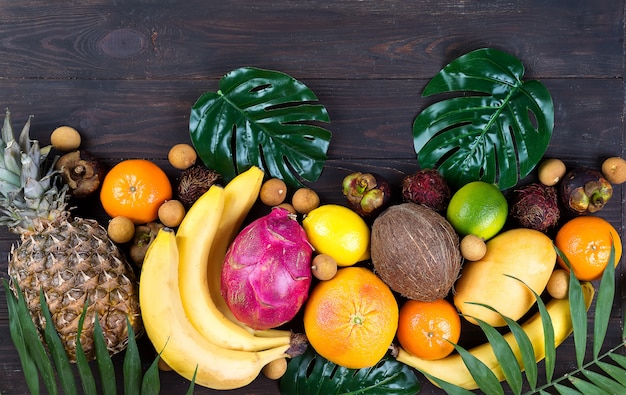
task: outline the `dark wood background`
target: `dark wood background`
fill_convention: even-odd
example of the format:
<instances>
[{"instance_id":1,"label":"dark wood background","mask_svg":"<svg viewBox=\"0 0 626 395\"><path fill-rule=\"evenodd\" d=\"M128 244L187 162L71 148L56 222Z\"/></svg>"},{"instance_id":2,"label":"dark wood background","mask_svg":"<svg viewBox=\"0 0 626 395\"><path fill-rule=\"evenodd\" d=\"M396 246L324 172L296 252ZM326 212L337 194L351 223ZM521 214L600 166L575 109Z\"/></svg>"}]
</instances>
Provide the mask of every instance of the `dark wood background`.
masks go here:
<instances>
[{"instance_id":1,"label":"dark wood background","mask_svg":"<svg viewBox=\"0 0 626 395\"><path fill-rule=\"evenodd\" d=\"M31 131L43 143L48 143L51 130L64 123L74 126L84 135L84 148L109 165L126 158L149 158L160 164L173 179L178 173L166 163L167 152L174 143L189 142L188 119L191 106L204 91L215 91L221 75L245 65L282 71L304 82L329 110L333 135L327 165L315 187L324 202L343 202L338 186L344 175L353 170L376 170L397 185L405 174L417 169L411 134L412 120L430 101L421 97L423 86L441 67L456 57L477 48L492 47L510 52L526 65L526 78L540 79L551 91L556 109L554 134L547 155L561 158L569 165L598 166L606 156L625 155L624 117L624 0L533 0L525 1L433 0L413 1L363 0L308 1L164 0L111 1L97 0L66 1L26 0L0 2L0 106L11 109L14 125L20 129L30 114L34 115ZM20 365L9 336L5 298L0 294L0 394L25 394L26 389ZM602 214L624 235L624 189L620 186ZM573 345L570 340L558 349L557 375L575 368ZM619 296L615 303L607 346L620 344L622 310ZM251 385L231 393L244 394L279 393L277 384L261 377ZM171 372L162 374L163 393L185 393L188 383ZM107 221L96 200L77 209L77 214ZM16 237L3 229L0 233L0 255L6 257ZM621 295L624 268L618 267L618 287ZM422 379L425 394L439 392ZM6 258L0 261L0 276L6 277ZM218 391L197 389L196 393L210 394Z\"/></svg>"}]
</instances>

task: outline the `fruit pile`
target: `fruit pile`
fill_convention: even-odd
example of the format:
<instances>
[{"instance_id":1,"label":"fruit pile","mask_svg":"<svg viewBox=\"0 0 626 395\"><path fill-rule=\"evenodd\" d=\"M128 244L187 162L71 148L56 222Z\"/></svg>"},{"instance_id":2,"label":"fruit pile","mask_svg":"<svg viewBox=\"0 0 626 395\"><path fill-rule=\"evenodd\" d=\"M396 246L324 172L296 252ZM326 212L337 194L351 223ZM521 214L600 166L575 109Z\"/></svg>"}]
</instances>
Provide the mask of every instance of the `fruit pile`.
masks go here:
<instances>
[{"instance_id":1,"label":"fruit pile","mask_svg":"<svg viewBox=\"0 0 626 395\"><path fill-rule=\"evenodd\" d=\"M51 147L63 153L48 171L34 175L49 152L28 138L28 131L15 142L7 113L2 139L7 155L2 165L16 180L1 202L8 215L2 220L11 230L24 235L20 246L13 251L8 272L28 296L28 306L38 326L44 327L38 296L41 287L51 303L63 297L54 289L58 284L37 279L60 278L73 290L78 282L82 287L69 305L53 306L53 316L77 318L85 305L92 323L99 317L112 355L128 344L127 315L138 334L143 326L163 369L170 369L196 384L215 389L237 389L250 383L262 372L273 380L300 368L298 360L306 352L344 369L368 369L390 359L420 371L439 386L443 381L471 390L479 387L458 346L468 324L496 330L516 322L535 348L534 361L545 359L543 313L547 312L552 320L554 343L559 346L573 331L569 289L573 278L580 282L582 301L588 309L595 292L591 282L600 279L610 262L619 263L623 249L619 233L598 214L612 196L613 186L626 181L626 161L618 157L607 158L601 169L568 168L563 161L551 157L533 164L535 181L506 187L481 179L464 182L433 166L405 176L400 185L392 185L376 173L351 171L336 188L336 195L345 197L345 205L323 202L312 184L307 187L293 178L250 163L224 174L197 159L208 157L201 144L178 144L169 149L168 162L181 173L173 183L158 165L146 159L128 159L105 171L90 154L80 150L80 132L64 126L51 133ZM65 208L66 192L78 199L97 193L110 220L106 230L94 222L72 218ZM55 319L55 328L64 335L62 344L73 357L77 342L88 345L93 334L92 324L78 337L78 324ZM506 377L489 341L464 352L482 361L499 382ZM68 241L56 247L49 266L26 260L49 248L52 241ZM10 160L29 152L36 165L13 168ZM508 332L502 338L520 355L516 334ZM65 181L61 187L49 179L58 174ZM546 298L545 311L532 309ZM43 275L32 276L34 269L43 266ZM232 159L212 161L232 164ZM192 143L198 139L192 127ZM93 359L93 347L86 347Z\"/></svg>"}]
</instances>

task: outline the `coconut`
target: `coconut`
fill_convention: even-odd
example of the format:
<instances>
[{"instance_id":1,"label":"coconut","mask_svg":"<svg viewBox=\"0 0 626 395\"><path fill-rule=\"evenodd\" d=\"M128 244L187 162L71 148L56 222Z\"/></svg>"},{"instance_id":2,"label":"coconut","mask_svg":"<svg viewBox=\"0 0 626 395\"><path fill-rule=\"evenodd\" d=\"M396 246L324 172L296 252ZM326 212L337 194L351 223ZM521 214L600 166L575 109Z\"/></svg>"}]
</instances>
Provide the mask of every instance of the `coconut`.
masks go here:
<instances>
[{"instance_id":1,"label":"coconut","mask_svg":"<svg viewBox=\"0 0 626 395\"><path fill-rule=\"evenodd\" d=\"M460 273L462 260L460 252L458 235L446 219L431 208L413 203L403 203L390 207L378 216L372 225L371 240L371 257L375 271L391 289L407 298L422 301L433 301L445 297L451 290Z\"/></svg>"}]
</instances>

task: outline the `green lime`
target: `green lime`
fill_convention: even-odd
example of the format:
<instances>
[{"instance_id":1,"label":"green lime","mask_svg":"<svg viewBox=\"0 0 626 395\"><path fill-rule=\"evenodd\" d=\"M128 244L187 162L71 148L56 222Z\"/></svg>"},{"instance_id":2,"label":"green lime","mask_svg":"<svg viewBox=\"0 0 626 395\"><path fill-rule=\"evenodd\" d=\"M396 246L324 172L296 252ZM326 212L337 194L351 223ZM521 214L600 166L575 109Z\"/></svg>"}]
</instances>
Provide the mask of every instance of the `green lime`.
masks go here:
<instances>
[{"instance_id":1,"label":"green lime","mask_svg":"<svg viewBox=\"0 0 626 395\"><path fill-rule=\"evenodd\" d=\"M484 240L488 240L497 234L502 228L507 220L508 210L508 205L505 197L496 185L480 181L475 181L467 184L462 187L452 196L447 209L447 219L458 233L464 236L470 234L476 235Z\"/></svg>"}]
</instances>

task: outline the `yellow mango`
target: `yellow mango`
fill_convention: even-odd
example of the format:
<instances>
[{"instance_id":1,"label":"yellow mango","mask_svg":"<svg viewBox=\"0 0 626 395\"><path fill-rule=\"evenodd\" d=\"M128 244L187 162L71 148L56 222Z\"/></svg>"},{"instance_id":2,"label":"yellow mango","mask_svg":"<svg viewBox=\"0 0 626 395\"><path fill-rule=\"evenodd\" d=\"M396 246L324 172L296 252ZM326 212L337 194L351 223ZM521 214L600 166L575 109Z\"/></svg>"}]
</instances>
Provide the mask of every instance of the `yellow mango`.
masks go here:
<instances>
[{"instance_id":1,"label":"yellow mango","mask_svg":"<svg viewBox=\"0 0 626 395\"><path fill-rule=\"evenodd\" d=\"M454 303L461 313L472 323L477 323L470 316L480 319L495 327L504 326L505 322L500 315L485 307L466 303L475 302L491 306L504 315L518 321L537 301L527 286L540 295L544 290L556 263L556 253L551 239L543 233L530 229L520 228L502 232L487 242L487 252L482 259L472 262L465 262L460 276L455 285ZM517 280L506 275L522 280L526 285Z\"/></svg>"}]
</instances>

